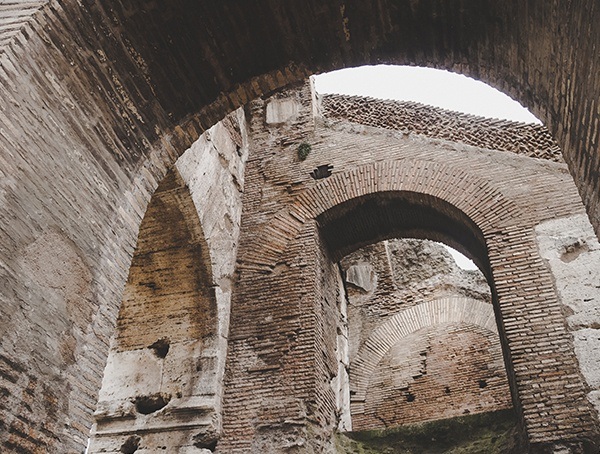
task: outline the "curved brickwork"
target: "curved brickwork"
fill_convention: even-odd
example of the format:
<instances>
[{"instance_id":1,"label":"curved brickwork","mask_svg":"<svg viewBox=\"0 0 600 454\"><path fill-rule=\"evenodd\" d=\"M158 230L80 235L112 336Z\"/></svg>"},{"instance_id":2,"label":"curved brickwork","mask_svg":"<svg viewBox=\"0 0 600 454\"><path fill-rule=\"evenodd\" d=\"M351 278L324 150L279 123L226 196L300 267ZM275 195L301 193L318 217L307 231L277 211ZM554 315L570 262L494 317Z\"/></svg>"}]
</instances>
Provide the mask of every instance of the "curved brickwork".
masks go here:
<instances>
[{"instance_id":1,"label":"curved brickwork","mask_svg":"<svg viewBox=\"0 0 600 454\"><path fill-rule=\"evenodd\" d=\"M431 220L451 220L458 231L475 237L474 248L461 245L477 259L477 245L484 245L488 274L493 290L514 402L524 430L533 450L561 442L577 447L596 436L595 422L560 306L547 265L540 259L533 228L546 219L581 212L576 192L571 191L564 164L476 148L447 141L407 136L395 132L346 123L331 127L313 122L309 91L304 86L250 103L246 111L256 152L248 161L236 293L233 304L224 401L224 432L219 446L227 452L246 452L268 446L283 447L280 440L310 440L321 447L337 421L335 376L338 370L339 324L340 291L333 262L345 249L327 247L331 239L352 238L353 228L372 225L373 216L400 228L404 206L414 207L413 232L419 239L435 230ZM292 114L275 124L268 114L271 105L287 106ZM361 244L386 238L374 225L362 231ZM298 160L297 147L303 140L313 145L305 161ZM418 232L418 206L428 213L428 225ZM314 180L315 170L322 165L331 169L332 176Z\"/></svg>"},{"instance_id":2,"label":"curved brickwork","mask_svg":"<svg viewBox=\"0 0 600 454\"><path fill-rule=\"evenodd\" d=\"M497 333L495 318L492 304L466 298L447 298L439 300L428 301L400 312L374 330L367 340L362 344L351 367L350 376L352 399L352 414L364 412L364 404L370 381L379 363L392 346L411 334L428 327L435 325L449 323L465 323L477 325L486 330Z\"/></svg>"},{"instance_id":3,"label":"curved brickwork","mask_svg":"<svg viewBox=\"0 0 600 454\"><path fill-rule=\"evenodd\" d=\"M464 213L481 231L486 244L502 327L501 337L506 350L507 366L517 408L530 442L534 444L543 444L559 438L569 439L594 436L594 421L573 351L572 341L565 328L563 315L554 289L552 277L540 257L534 238L535 213L523 211L491 184L458 169L439 163L406 160L379 162L356 167L334 175L299 193L289 210L277 212L258 234L260 239L254 241L254 246L244 252L242 267L251 272L277 269L278 264L286 263L289 252L306 243L306 230L314 219L319 219L321 228L325 228L329 211L347 202L368 196L389 198L406 192L423 194L440 199ZM280 277L278 273L274 281L266 281L262 277L260 281L276 294ZM572 421L567 426L561 422L567 420ZM578 402L574 407L566 402Z\"/></svg>"},{"instance_id":4,"label":"curved brickwork","mask_svg":"<svg viewBox=\"0 0 600 454\"><path fill-rule=\"evenodd\" d=\"M556 436L576 437L593 427L591 412L577 364L550 273L541 260L534 238L531 222L512 202L503 198L500 192L485 182L471 178L467 174L456 169L451 170L442 164L420 163L389 163L384 162L353 169L346 175L333 176L298 197L294 218L315 218L344 202L367 194L406 190L440 197L463 212L481 229L486 242L503 331L501 335L508 348L508 369L513 389L517 394L516 404L524 420L530 442L539 443ZM579 427L574 433L560 422L565 420L578 421ZM567 409L567 400L579 402L577 411ZM572 388L571 380L579 384Z\"/></svg>"},{"instance_id":5,"label":"curved brickwork","mask_svg":"<svg viewBox=\"0 0 600 454\"><path fill-rule=\"evenodd\" d=\"M435 419L442 419L473 413L499 410L512 407L511 399L492 304L468 298L449 297L420 303L397 313L375 328L361 345L350 365L350 404L353 431L373 430Z\"/></svg>"},{"instance_id":6,"label":"curved brickwork","mask_svg":"<svg viewBox=\"0 0 600 454\"><path fill-rule=\"evenodd\" d=\"M43 427L44 416L18 420L19 410L2 409L6 426L16 425L2 449L25 452L47 442L64 450L80 451L86 440L99 382L138 228L152 193L168 168L203 131L235 108L315 72L368 63L407 63L447 68L481 78L517 98L545 122L559 143L596 229L599 225L598 133L600 85L597 53L600 13L595 0L530 3L483 1L455 8L445 0L406 4L384 1L368 7L363 2L351 2L291 1L276 9L272 3L241 2L114 2L100 0L91 2L50 1L12 36L0 55L0 139L1 197L4 208L0 214L2 282L0 313L2 320L23 313L19 324L7 324L0 343L7 374L2 385L12 401L42 383L53 383L45 401L57 421L70 421L64 430ZM22 252L41 248L40 237L61 237L45 250L53 266L60 267L60 257L51 251L72 249L90 275L91 297L85 299L84 313L95 313L76 347L70 342L63 357L38 358L38 344L53 348L61 343L60 330L49 335L44 326L49 319L64 322L66 331L80 328L65 315L54 317L62 302L75 300L74 295L49 297L37 272L20 264ZM60 275L56 289L72 289L69 275ZM78 404L69 405L69 388Z\"/></svg>"},{"instance_id":7,"label":"curved brickwork","mask_svg":"<svg viewBox=\"0 0 600 454\"><path fill-rule=\"evenodd\" d=\"M566 1L527 10L522 5L485 4L486 15L475 5L457 10L432 5L430 10L397 7L385 3L367 11L359 5L346 5L341 12L336 4L322 4L317 21L311 14L313 8L290 3L284 11L273 11L267 6L260 8L266 23L281 25L264 27L251 19L257 15L253 5L238 5L234 8L222 5L185 6L173 4L168 7L141 5L134 1L124 9L105 3L49 2L12 40L6 51L3 70L6 85L14 89L14 80L26 81L19 77L20 55L33 56L33 66L66 63L63 68L77 68L81 64L91 76L88 81L83 71L68 74L74 85L102 80L103 103L112 104L153 145L165 137L191 134L192 138L229 112L256 97L297 81L311 73L351 65L388 62L440 67L468 74L488 82L520 100L542 118L556 137L577 180L595 226L598 183L592 172L596 146L598 81L588 74L597 74L594 47L600 33L594 26L600 13L592 0L583 0L575 7ZM45 86L47 94L55 92L64 73L53 66L43 77L35 77L31 87ZM239 17L241 21L230 24L233 31L242 24L261 45L253 47L253 40L241 39L234 33L226 33L227 24L216 17ZM74 105L87 104L86 96L76 90ZM521 58L514 58L517 35L519 48L525 50ZM296 17L297 28L284 26L290 17ZM270 52L257 52L266 42L273 44ZM180 36L187 23L192 33ZM531 75L530 67L540 68ZM173 17L187 18L178 22Z\"/></svg>"},{"instance_id":8,"label":"curved brickwork","mask_svg":"<svg viewBox=\"0 0 600 454\"><path fill-rule=\"evenodd\" d=\"M421 134L431 138L438 138L489 149L512 152L526 156L559 162L563 162L560 149L558 145L544 126L481 117L455 112L417 103L380 100L367 97L349 96L328 94L321 96L321 114L327 119L348 121L370 126L397 130L407 133Z\"/></svg>"},{"instance_id":9,"label":"curved brickwork","mask_svg":"<svg viewBox=\"0 0 600 454\"><path fill-rule=\"evenodd\" d=\"M355 168L345 173L339 173L327 179L317 183L314 187L302 192L287 210L277 213L261 234L257 242L259 249L247 252L244 257L247 263L242 266L272 268L280 261L280 256L286 249L289 243L298 233L306 220L318 218L332 208L349 200L381 192L409 192L426 194L435 197L443 196L444 201L459 209L474 222L484 233L516 223L530 224L529 214L521 213L518 207L487 182L473 176L458 168L443 164L423 161L404 160L373 163ZM487 207L492 203L498 208L490 212Z\"/></svg>"}]
</instances>

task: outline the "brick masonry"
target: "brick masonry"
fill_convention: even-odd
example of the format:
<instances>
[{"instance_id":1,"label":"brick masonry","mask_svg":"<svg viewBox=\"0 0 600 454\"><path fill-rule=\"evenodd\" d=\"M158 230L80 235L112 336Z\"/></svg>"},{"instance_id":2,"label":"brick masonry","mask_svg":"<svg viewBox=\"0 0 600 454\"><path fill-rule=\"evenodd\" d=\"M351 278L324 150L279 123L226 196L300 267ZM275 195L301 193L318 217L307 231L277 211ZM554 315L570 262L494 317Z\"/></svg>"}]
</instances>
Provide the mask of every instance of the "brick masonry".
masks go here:
<instances>
[{"instance_id":1,"label":"brick masonry","mask_svg":"<svg viewBox=\"0 0 600 454\"><path fill-rule=\"evenodd\" d=\"M346 284L349 386L347 394L352 408L351 421L342 425L341 430L379 429L409 423L502 409L512 407L511 400L488 283L480 270L462 270L442 245L426 240L395 239L366 246L343 258L340 264Z\"/></svg>"},{"instance_id":2,"label":"brick masonry","mask_svg":"<svg viewBox=\"0 0 600 454\"><path fill-rule=\"evenodd\" d=\"M0 198L2 202L0 256L2 279L0 314L3 320L1 350L9 377L2 385L16 403L26 390L44 384L47 404L32 413L14 403L2 411L4 426L16 425L6 449L52 450L54 446L77 452L86 439L132 253L147 202L169 167L205 130L234 109L317 71L369 63L407 63L441 67L472 75L502 89L531 108L543 120L560 145L596 230L598 226L598 110L600 92L597 57L599 10L594 0L562 1L532 6L526 3L489 2L456 6L441 0L425 5L383 1L367 9L362 2L288 2L278 9L271 4L245 3L233 6L223 1L206 4L143 2L51 2L1 2L9 23L19 16L0 48ZM66 427L43 428L48 421L68 421ZM75 264L73 275L59 272L66 262ZM37 255L49 258L40 262L22 259ZM56 320L56 326L46 326L49 319Z\"/></svg>"},{"instance_id":3,"label":"brick masonry","mask_svg":"<svg viewBox=\"0 0 600 454\"><path fill-rule=\"evenodd\" d=\"M350 366L351 370L350 377L353 430L373 429L403 424L458 416L464 414L498 410L512 407L493 310L491 304L466 299L449 298L442 300L428 301L400 312L377 328L361 346Z\"/></svg>"},{"instance_id":4,"label":"brick masonry","mask_svg":"<svg viewBox=\"0 0 600 454\"><path fill-rule=\"evenodd\" d=\"M572 339L567 330L551 272L540 257L532 228L543 220L581 212L576 193L570 189L564 165L503 152L488 151L450 142L347 124L323 126L312 118L307 87L274 97L306 106L282 124L266 125L264 110L273 99L253 102L249 109L251 134L257 150L248 163L239 266L240 277L234 297L224 405L224 436L220 446L226 453L251 449L262 437L266 427L279 427L279 434L292 444L308 438L299 421L318 420L320 437L328 437L323 429L335 426L334 397L329 381L335 369L335 331L325 323L338 301L333 277L325 278L327 260L336 260L365 243L395 235L425 236L446 241L474 258L491 280L514 402L532 450L561 441L581 450L582 441L596 438L596 421L574 353ZM261 402L272 402L276 393L289 399L285 408L262 410L252 404L258 392ZM333 166L333 175L317 182L308 174L321 163ZM296 156L297 145L304 140L313 146L309 157L301 163ZM255 356L274 359L257 369L244 367ZM299 307L316 308L315 317L297 325L306 314ZM374 221L373 206L388 212ZM280 391L264 388L265 380L276 384ZM301 326L306 339L294 333L293 326ZM309 367L303 354L314 353ZM435 217L448 227L436 227ZM416 204L425 214L412 212Z\"/></svg>"},{"instance_id":5,"label":"brick masonry","mask_svg":"<svg viewBox=\"0 0 600 454\"><path fill-rule=\"evenodd\" d=\"M418 134L433 138L438 138L499 151L508 151L532 157L551 160L557 162L563 162L561 151L558 145L544 126L496 119L490 119L436 108L413 102L386 101L365 97L334 95L319 96L319 107L322 116L330 120L340 119L364 125L402 131L406 134Z\"/></svg>"}]
</instances>

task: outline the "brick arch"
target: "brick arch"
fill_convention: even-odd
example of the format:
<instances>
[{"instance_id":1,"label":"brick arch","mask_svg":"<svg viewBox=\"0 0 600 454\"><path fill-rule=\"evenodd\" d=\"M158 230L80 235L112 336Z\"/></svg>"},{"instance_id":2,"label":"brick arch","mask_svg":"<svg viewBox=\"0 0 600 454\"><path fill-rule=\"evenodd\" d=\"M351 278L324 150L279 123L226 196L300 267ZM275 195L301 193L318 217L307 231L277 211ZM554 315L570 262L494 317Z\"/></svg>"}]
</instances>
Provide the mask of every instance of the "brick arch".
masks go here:
<instances>
[{"instance_id":1,"label":"brick arch","mask_svg":"<svg viewBox=\"0 0 600 454\"><path fill-rule=\"evenodd\" d=\"M276 270L285 253L298 247L304 227L343 203L368 195L386 197L409 192L438 198L453 206L474 223L484 236L490 268L489 277L513 402L528 441L533 444L546 443L549 429L558 438L569 440L579 437L560 422L566 418L576 418L581 425L584 438L595 438L595 422L575 356L571 338L565 327L565 322L550 272L540 257L533 233L535 218L503 195L500 189L464 171L445 164L413 160L370 163L327 178L299 195L288 211L277 214L263 232L263 240L256 242L257 247L244 256L244 266L254 269ZM575 381L568 385L562 378L567 375ZM567 400L578 405L566 404Z\"/></svg>"},{"instance_id":2,"label":"brick arch","mask_svg":"<svg viewBox=\"0 0 600 454\"><path fill-rule=\"evenodd\" d=\"M476 77L498 88L530 107L547 125L560 142L596 229L598 225L598 178L593 171L598 142L595 128L599 90L598 81L588 75L599 73L595 49L600 38L596 26L600 13L593 0L583 0L576 5L566 1L533 6L492 2L454 5L441 0L423 3L385 1L367 6L358 2L288 2L277 9L270 3L244 3L233 6L216 2L209 5L183 1L164 5L133 0L124 5L114 1L82 2L48 2L41 0L9 10L10 32L0 46L10 57L29 54L40 45L55 58L64 58L74 68L80 63L92 69L91 81L101 80L104 87L112 85L106 79L123 80L111 87L120 96L112 96L118 117L132 117L132 133L152 145L169 135L198 128L206 129L232 110L259 96L264 95L313 73L353 66L381 63L420 65L452 70ZM7 79L17 75L8 64ZM42 64L49 62L44 52ZM43 5L39 14L31 13Z\"/></svg>"},{"instance_id":3,"label":"brick arch","mask_svg":"<svg viewBox=\"0 0 600 454\"><path fill-rule=\"evenodd\" d=\"M300 231L304 223L310 219L317 219L336 206L360 197L387 192L392 193L409 192L429 195L438 198L460 210L482 232L484 237L512 225L529 225L533 221L498 190L487 182L456 167L433 162L410 160L392 161L371 163L332 176L300 194L288 210L277 214L265 229L258 248L244 256L251 264L272 269L279 263L281 255ZM456 242L453 246L472 256L471 252L466 250ZM488 208L493 205L494 211Z\"/></svg>"},{"instance_id":4,"label":"brick arch","mask_svg":"<svg viewBox=\"0 0 600 454\"><path fill-rule=\"evenodd\" d=\"M597 52L600 10L594 0L545 2L532 6L525 2L483 2L457 6L444 0L429 2L383 1L369 9L361 2L291 1L274 8L274 2L245 2L233 7L227 2L176 2L52 1L17 27L21 30L0 48L1 147L9 151L5 157L11 171L8 181L23 182L7 188L11 209L7 216L6 236L29 241L46 225L56 225L78 241L98 267L99 282L108 281L100 299L107 326L114 322L116 280L125 281L124 271L147 201L168 168L200 132L237 106L315 72L377 62L417 64L451 69L478 77L519 98L544 120L560 142L596 230L600 222L597 173L599 81ZM4 297L12 301L12 289L23 295L22 282L12 276ZM100 226L85 222L101 210L104 216ZM10 237L7 255L11 259L19 250ZM74 204L63 194L79 192ZM101 346L106 341L99 335L91 341ZM102 245L102 254L92 250L95 243ZM92 355L96 370L102 361Z\"/></svg>"},{"instance_id":5,"label":"brick arch","mask_svg":"<svg viewBox=\"0 0 600 454\"><path fill-rule=\"evenodd\" d=\"M360 412L366 399L369 383L379 363L392 346L409 335L429 326L447 323L463 323L476 325L488 331L497 333L497 329L492 304L486 303L468 298L444 298L436 300L427 301L397 313L375 329L359 349L355 359L350 366L351 402L351 413Z\"/></svg>"}]
</instances>

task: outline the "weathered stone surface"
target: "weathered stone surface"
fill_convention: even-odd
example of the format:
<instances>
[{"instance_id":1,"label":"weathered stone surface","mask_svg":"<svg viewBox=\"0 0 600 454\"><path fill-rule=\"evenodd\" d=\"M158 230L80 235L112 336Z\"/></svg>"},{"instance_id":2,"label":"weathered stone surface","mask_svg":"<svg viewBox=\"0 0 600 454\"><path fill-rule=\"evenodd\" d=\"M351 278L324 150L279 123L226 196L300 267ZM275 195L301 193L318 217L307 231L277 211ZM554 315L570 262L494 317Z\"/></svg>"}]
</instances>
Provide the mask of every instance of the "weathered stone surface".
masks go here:
<instances>
[{"instance_id":1,"label":"weathered stone surface","mask_svg":"<svg viewBox=\"0 0 600 454\"><path fill-rule=\"evenodd\" d=\"M361 289L366 292L372 292L377 284L377 278L372 266L368 264L360 263L361 264L350 265L345 271L345 281Z\"/></svg>"},{"instance_id":2,"label":"weathered stone surface","mask_svg":"<svg viewBox=\"0 0 600 454\"><path fill-rule=\"evenodd\" d=\"M552 271L556 287L567 316L567 324L574 338L575 351L578 358L581 372L590 388L589 399L595 406L596 410L600 413L600 407L597 396L600 389L600 368L598 359L600 354L600 245L586 216L580 215L546 221L536 227L537 240L543 257L547 260Z\"/></svg>"},{"instance_id":3,"label":"weathered stone surface","mask_svg":"<svg viewBox=\"0 0 600 454\"><path fill-rule=\"evenodd\" d=\"M341 385L335 378L344 364L340 340L347 336L351 360L353 333L344 331L346 320L338 285L339 269L333 263L362 246L400 235L444 241L474 259L492 284L492 297L501 321L499 334L506 351L508 379L523 432L531 449L545 452L555 443L579 447L596 436L596 417L588 401L571 339L549 269L541 257L533 228L545 220L584 213L563 164L506 153L479 149L461 144L344 122L328 124L312 120L311 94L306 86L277 95L279 99L289 97L304 106L296 118L276 126L265 123L265 110L269 99L252 101L247 110L254 152L248 161L238 264L239 277L234 294L223 412L224 426L219 448L227 452L247 452L258 446L283 451L292 446L301 452L328 445L334 427L339 427ZM322 164L332 169L332 175L315 181L309 173ZM313 149L304 162L297 158L298 143L310 143ZM394 300L386 299L371 318L389 315ZM410 310L421 310L418 285ZM383 279L379 272L375 292L394 279ZM426 272L422 291L437 280ZM357 298L367 298L370 293L354 287ZM463 291L477 294L469 280ZM463 345L454 338L448 345Z\"/></svg>"},{"instance_id":4,"label":"weathered stone surface","mask_svg":"<svg viewBox=\"0 0 600 454\"><path fill-rule=\"evenodd\" d=\"M128 434L138 431L135 452L154 452L161 450L176 452L202 452L217 445L220 431L222 383L227 345L231 289L240 223L244 168L248 145L243 113L239 111L205 133L177 162L154 194L143 220L117 323L117 331L108 360L100 393L93 438L88 452L122 452L132 444ZM166 429L171 434L168 438L159 436Z\"/></svg>"},{"instance_id":5,"label":"weathered stone surface","mask_svg":"<svg viewBox=\"0 0 600 454\"><path fill-rule=\"evenodd\" d=\"M0 417L10 434L1 449L12 451L80 451L86 439L102 372L138 230L152 192L175 160L209 127L237 107L317 71L368 63L404 63L443 67L482 78L530 106L558 139L596 230L600 225L598 162L600 86L598 54L600 11L595 0L540 2L468 2L457 6L444 0L413 2L382 1L370 6L363 2L290 1L278 8L267 2L116 2L101 0L89 2L63 1L0 2L0 16L0 225L0 316L5 323L0 348L7 377L1 381L7 404ZM76 299L61 292L77 287L60 283L56 292L35 285L36 277L20 267L20 254L48 232L59 232L62 241L73 245L91 276L92 300L79 310L92 321L76 328L81 336L65 334L65 362L57 362L56 346L61 344L60 326L67 323L60 313L61 298ZM565 201L559 197L531 208L539 220ZM553 185L556 181L537 182L532 178L526 193L542 194L540 187ZM469 158L464 168L477 167L479 160ZM496 210L507 214L511 208L500 204ZM503 242L491 238L494 247ZM349 147L345 156L357 151Z\"/></svg>"},{"instance_id":6,"label":"weathered stone surface","mask_svg":"<svg viewBox=\"0 0 600 454\"><path fill-rule=\"evenodd\" d=\"M443 246L429 241L409 239L394 239L360 249L341 260L348 281L349 271L359 266L377 276L378 288L367 295L348 286L349 384L353 431L378 429L434 419L442 419L465 414L499 410L511 407L511 399L491 302L491 292L481 271L467 271L460 269Z\"/></svg>"},{"instance_id":7,"label":"weathered stone surface","mask_svg":"<svg viewBox=\"0 0 600 454\"><path fill-rule=\"evenodd\" d=\"M370 98L329 94L319 97L321 114L334 121L338 119L366 125L400 131L404 134L418 134L433 138L438 138L499 151L508 151L532 157L551 160L557 162L563 162L561 150L546 128L540 125L520 123L510 121L486 118L445 110L412 102L387 101Z\"/></svg>"},{"instance_id":8,"label":"weathered stone surface","mask_svg":"<svg viewBox=\"0 0 600 454\"><path fill-rule=\"evenodd\" d=\"M588 220L584 215L581 215L547 221L535 227L541 254L548 262L553 272L557 289L560 295L562 303L566 306L569 326L574 330L581 328L600 328L600 246Z\"/></svg>"}]
</instances>

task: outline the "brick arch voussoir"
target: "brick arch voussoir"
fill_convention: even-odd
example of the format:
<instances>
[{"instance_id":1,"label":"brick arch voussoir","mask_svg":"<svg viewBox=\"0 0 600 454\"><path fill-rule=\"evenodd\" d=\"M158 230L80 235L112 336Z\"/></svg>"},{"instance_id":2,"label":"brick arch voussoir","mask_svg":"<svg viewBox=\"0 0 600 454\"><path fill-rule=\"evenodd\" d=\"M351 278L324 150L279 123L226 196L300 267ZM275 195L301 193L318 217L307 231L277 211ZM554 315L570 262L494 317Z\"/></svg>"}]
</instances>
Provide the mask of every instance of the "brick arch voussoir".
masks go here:
<instances>
[{"instance_id":1,"label":"brick arch voussoir","mask_svg":"<svg viewBox=\"0 0 600 454\"><path fill-rule=\"evenodd\" d=\"M299 197L299 202L309 210L303 212L313 219L337 205L355 198L379 192L398 192L402 191L426 194L442 199L463 212L481 229L484 235L491 230L522 223L526 218L516 204L505 197L499 189L482 179L450 165L430 161L412 160L398 160L372 163L357 167L344 173L335 175L312 188ZM490 204L500 209L489 210Z\"/></svg>"},{"instance_id":2,"label":"brick arch voussoir","mask_svg":"<svg viewBox=\"0 0 600 454\"><path fill-rule=\"evenodd\" d=\"M375 329L359 349L356 358L350 366L350 383L353 394L351 405L356 409L365 401L370 380L382 359L392 346L407 336L427 327L448 323L462 323L476 325L487 331L497 334L496 323L493 308L491 304L469 298L444 298L425 302L397 313Z\"/></svg>"},{"instance_id":3,"label":"brick arch voussoir","mask_svg":"<svg viewBox=\"0 0 600 454\"><path fill-rule=\"evenodd\" d=\"M305 222L316 219L321 214L337 205L359 197L380 192L393 192L410 191L429 195L442 199L463 212L480 228L485 238L497 235L512 226L528 224L529 219L515 203L505 197L500 190L482 179L450 165L418 160L399 160L372 163L356 167L330 177L301 193L287 210L277 213L264 230L257 248L245 256L246 262L243 266L259 267L266 270L273 269L282 259L282 255L299 233Z\"/></svg>"},{"instance_id":4,"label":"brick arch voussoir","mask_svg":"<svg viewBox=\"0 0 600 454\"><path fill-rule=\"evenodd\" d=\"M465 171L444 164L420 161L399 160L363 165L332 176L300 194L288 210L277 214L271 223L264 231L264 239L254 253L255 266L273 269L298 235L303 225L336 205L360 196L391 191L412 191L437 197L459 209L475 223L485 236L494 289L497 299L495 307L498 314L501 339L505 340L503 349L514 403L527 436L531 443L538 443L545 439L546 427L550 427L555 437L572 437L568 430L558 422L572 416L580 419L584 431L594 432L595 423L575 357L572 341L566 330L565 321L551 275L539 254L533 231L534 219L501 193L501 189ZM548 375L542 383L536 378L550 368L562 373ZM566 395L579 406L566 408L560 401ZM569 384L561 379L566 375L573 378ZM547 345L552 346L553 353L548 358Z\"/></svg>"}]
</instances>

